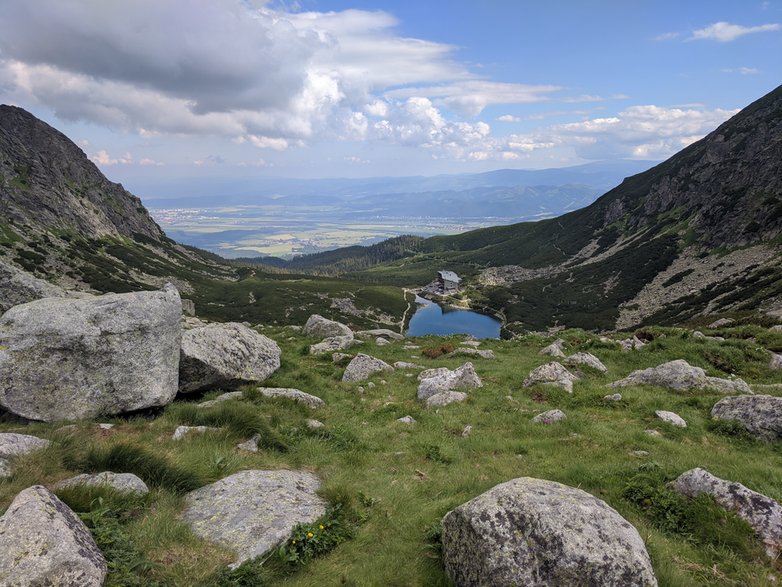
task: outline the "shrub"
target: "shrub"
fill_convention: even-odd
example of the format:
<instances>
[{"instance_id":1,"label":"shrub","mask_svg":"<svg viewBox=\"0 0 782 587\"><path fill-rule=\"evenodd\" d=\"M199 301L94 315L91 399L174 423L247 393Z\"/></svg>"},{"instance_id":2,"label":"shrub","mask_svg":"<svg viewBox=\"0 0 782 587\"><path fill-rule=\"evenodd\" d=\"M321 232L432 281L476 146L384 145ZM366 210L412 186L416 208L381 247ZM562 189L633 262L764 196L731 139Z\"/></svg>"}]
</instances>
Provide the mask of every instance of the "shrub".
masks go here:
<instances>
[{"instance_id":1,"label":"shrub","mask_svg":"<svg viewBox=\"0 0 782 587\"><path fill-rule=\"evenodd\" d=\"M442 345L424 348L422 351L422 355L428 358L433 359L437 358L443 355L448 354L454 351L454 346L449 343L444 343Z\"/></svg>"}]
</instances>

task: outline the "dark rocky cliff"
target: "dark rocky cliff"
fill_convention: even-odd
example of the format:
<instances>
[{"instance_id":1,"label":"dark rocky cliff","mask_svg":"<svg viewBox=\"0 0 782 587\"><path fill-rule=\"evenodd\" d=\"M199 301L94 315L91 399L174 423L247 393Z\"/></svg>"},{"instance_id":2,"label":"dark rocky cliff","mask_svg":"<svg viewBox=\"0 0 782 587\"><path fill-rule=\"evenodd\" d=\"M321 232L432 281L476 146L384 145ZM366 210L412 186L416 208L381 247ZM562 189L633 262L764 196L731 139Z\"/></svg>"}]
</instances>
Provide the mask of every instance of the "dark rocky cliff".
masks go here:
<instances>
[{"instance_id":1,"label":"dark rocky cliff","mask_svg":"<svg viewBox=\"0 0 782 587\"><path fill-rule=\"evenodd\" d=\"M63 134L23 109L14 106L0 105L0 218L5 219L20 227L75 231L82 234L97 236L120 235L130 237L141 235L159 241L165 238L163 232L151 218L139 199L125 190L121 185L108 181L81 149Z\"/></svg>"}]
</instances>

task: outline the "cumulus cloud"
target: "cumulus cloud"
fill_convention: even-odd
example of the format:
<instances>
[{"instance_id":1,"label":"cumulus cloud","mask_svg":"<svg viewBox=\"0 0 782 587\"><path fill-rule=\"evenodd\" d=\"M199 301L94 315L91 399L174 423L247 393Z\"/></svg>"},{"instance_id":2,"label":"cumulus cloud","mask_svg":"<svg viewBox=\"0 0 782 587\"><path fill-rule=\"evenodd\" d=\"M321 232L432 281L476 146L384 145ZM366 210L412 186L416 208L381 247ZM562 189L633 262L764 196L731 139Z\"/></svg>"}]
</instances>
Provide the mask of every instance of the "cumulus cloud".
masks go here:
<instances>
[{"instance_id":1,"label":"cumulus cloud","mask_svg":"<svg viewBox=\"0 0 782 587\"><path fill-rule=\"evenodd\" d=\"M748 34L776 31L780 30L780 24L774 23L747 27L722 21L710 25L704 28L693 31L692 36L687 40L714 40L720 42L729 42Z\"/></svg>"},{"instance_id":2,"label":"cumulus cloud","mask_svg":"<svg viewBox=\"0 0 782 587\"><path fill-rule=\"evenodd\" d=\"M510 123L519 122L521 119L518 117L513 115L508 114L504 115L498 116L496 120L502 122L512 122Z\"/></svg>"},{"instance_id":3,"label":"cumulus cloud","mask_svg":"<svg viewBox=\"0 0 782 587\"><path fill-rule=\"evenodd\" d=\"M126 153L122 156L114 158L109 155L107 151L103 150L100 150L89 158L98 165L109 166L121 164L133 164L133 159L130 153Z\"/></svg>"}]
</instances>

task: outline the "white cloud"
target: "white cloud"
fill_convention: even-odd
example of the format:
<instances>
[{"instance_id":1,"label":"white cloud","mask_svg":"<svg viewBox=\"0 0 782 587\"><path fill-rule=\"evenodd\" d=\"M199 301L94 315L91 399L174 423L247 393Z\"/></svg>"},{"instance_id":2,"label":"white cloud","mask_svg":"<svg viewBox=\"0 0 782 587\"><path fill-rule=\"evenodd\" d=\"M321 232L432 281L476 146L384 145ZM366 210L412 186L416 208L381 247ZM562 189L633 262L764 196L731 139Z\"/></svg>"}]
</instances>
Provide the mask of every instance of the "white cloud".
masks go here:
<instances>
[{"instance_id":1,"label":"white cloud","mask_svg":"<svg viewBox=\"0 0 782 587\"><path fill-rule=\"evenodd\" d=\"M662 33L652 38L652 40L657 41L666 41L675 39L679 37L681 33L675 32L665 32L667 33Z\"/></svg>"},{"instance_id":2,"label":"white cloud","mask_svg":"<svg viewBox=\"0 0 782 587\"><path fill-rule=\"evenodd\" d=\"M109 166L121 164L133 164L133 159L131 154L126 152L123 156L115 158L111 157L106 150L100 150L89 158L98 165Z\"/></svg>"},{"instance_id":3,"label":"white cloud","mask_svg":"<svg viewBox=\"0 0 782 587\"><path fill-rule=\"evenodd\" d=\"M741 75L756 75L762 72L759 69L750 67L740 67L738 68L730 68L722 69L722 72L727 73L737 73Z\"/></svg>"},{"instance_id":4,"label":"white cloud","mask_svg":"<svg viewBox=\"0 0 782 587\"><path fill-rule=\"evenodd\" d=\"M714 40L720 42L730 42L744 35L764 32L768 32L780 30L780 24L774 23L747 27L726 22L721 21L710 25L704 28L693 31L692 36L687 40Z\"/></svg>"},{"instance_id":5,"label":"white cloud","mask_svg":"<svg viewBox=\"0 0 782 587\"><path fill-rule=\"evenodd\" d=\"M139 161L139 165L144 166L163 166L164 164L153 159L149 158L144 158Z\"/></svg>"},{"instance_id":6,"label":"white cloud","mask_svg":"<svg viewBox=\"0 0 782 587\"><path fill-rule=\"evenodd\" d=\"M521 120L519 117L508 114L504 115L497 117L496 121L507 122L512 122L510 123L518 122Z\"/></svg>"}]
</instances>

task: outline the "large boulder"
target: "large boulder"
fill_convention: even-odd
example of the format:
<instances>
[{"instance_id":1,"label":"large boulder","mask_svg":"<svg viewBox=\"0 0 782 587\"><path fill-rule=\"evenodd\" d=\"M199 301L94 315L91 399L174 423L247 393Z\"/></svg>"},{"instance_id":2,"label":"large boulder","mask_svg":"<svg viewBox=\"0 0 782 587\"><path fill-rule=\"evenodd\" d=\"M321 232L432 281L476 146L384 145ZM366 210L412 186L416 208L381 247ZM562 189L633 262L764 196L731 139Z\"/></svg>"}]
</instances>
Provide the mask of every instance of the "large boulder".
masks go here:
<instances>
[{"instance_id":1,"label":"large boulder","mask_svg":"<svg viewBox=\"0 0 782 587\"><path fill-rule=\"evenodd\" d=\"M319 338L342 337L348 336L353 339L353 333L348 326L338 322L327 319L319 315L315 314L309 317L302 331L304 335Z\"/></svg>"},{"instance_id":2,"label":"large boulder","mask_svg":"<svg viewBox=\"0 0 782 587\"><path fill-rule=\"evenodd\" d=\"M764 495L749 489L740 483L723 480L700 468L695 468L684 473L671 483L671 488L684 495L694 497L704 494L709 495L722 507L733 512L748 523L762 540L768 556L775 558L779 555L782 544L782 506L774 500Z\"/></svg>"},{"instance_id":3,"label":"large boulder","mask_svg":"<svg viewBox=\"0 0 782 587\"><path fill-rule=\"evenodd\" d=\"M66 297L67 293L61 288L0 260L0 315L14 306L43 298L56 297Z\"/></svg>"},{"instance_id":4,"label":"large boulder","mask_svg":"<svg viewBox=\"0 0 782 587\"><path fill-rule=\"evenodd\" d=\"M375 373L384 372L390 372L394 370L392 366L377 358L362 353L358 353L350 362L346 368L342 380L345 382L362 381L367 379Z\"/></svg>"},{"instance_id":5,"label":"large boulder","mask_svg":"<svg viewBox=\"0 0 782 587\"><path fill-rule=\"evenodd\" d=\"M165 405L172 401L177 391L181 329L181 304L179 294L173 286L168 285L161 291L106 295L87 299L48 298L13 307L0 318L0 405L14 414L30 419L47 421L90 418Z\"/></svg>"},{"instance_id":6,"label":"large boulder","mask_svg":"<svg viewBox=\"0 0 782 587\"><path fill-rule=\"evenodd\" d=\"M0 584L18 587L59 586L100 587L107 576L107 564L86 526L68 507L53 494L42 486L33 486L19 493L0 520Z\"/></svg>"},{"instance_id":7,"label":"large boulder","mask_svg":"<svg viewBox=\"0 0 782 587\"><path fill-rule=\"evenodd\" d=\"M625 378L609 384L609 387L622 387L634 385L654 385L671 389L675 391L709 391L721 393L741 393L752 394L751 388L741 379L726 379L707 376L703 369L689 365L686 361L680 359L664 363L656 367L634 371Z\"/></svg>"},{"instance_id":8,"label":"large boulder","mask_svg":"<svg viewBox=\"0 0 782 587\"><path fill-rule=\"evenodd\" d=\"M262 382L280 367L281 350L274 341L239 323L216 323L184 331L182 337L179 374L179 392L186 393L201 391L217 387L224 388L231 388L247 382Z\"/></svg>"},{"instance_id":9,"label":"large boulder","mask_svg":"<svg viewBox=\"0 0 782 587\"><path fill-rule=\"evenodd\" d=\"M281 470L245 470L191 492L186 498L187 505L182 517L190 524L194 533L204 539L218 543L237 554L235 566L247 560L262 556L288 539L297 524L314 522L325 513L326 502L315 493L319 487L319 479L310 472Z\"/></svg>"},{"instance_id":10,"label":"large boulder","mask_svg":"<svg viewBox=\"0 0 782 587\"><path fill-rule=\"evenodd\" d=\"M569 393L573 393L573 382L580 380L577 376L569 372L563 365L558 362L552 362L539 366L530 372L523 382L523 387L529 387L538 384L560 387Z\"/></svg>"},{"instance_id":11,"label":"large boulder","mask_svg":"<svg viewBox=\"0 0 782 587\"><path fill-rule=\"evenodd\" d=\"M725 397L714 405L711 411L711 418L722 420L734 420L739 422L753 435L761 440L776 441L782 440L782 397L763 395L744 395L738 396Z\"/></svg>"},{"instance_id":12,"label":"large boulder","mask_svg":"<svg viewBox=\"0 0 782 587\"><path fill-rule=\"evenodd\" d=\"M581 490L550 481L531 478L519 478L499 485L448 513L442 523L443 559L446 573L457 586L566 586L573 585L603 587L653 586L657 584L645 546L636 529L603 501Z\"/></svg>"},{"instance_id":13,"label":"large boulder","mask_svg":"<svg viewBox=\"0 0 782 587\"><path fill-rule=\"evenodd\" d=\"M471 363L468 362L454 370L450 370L446 368L440 368L422 372L419 376L420 381L417 392L417 396L419 400L427 400L433 396L447 391L462 390L478 388L482 386L482 382Z\"/></svg>"}]
</instances>

